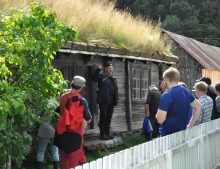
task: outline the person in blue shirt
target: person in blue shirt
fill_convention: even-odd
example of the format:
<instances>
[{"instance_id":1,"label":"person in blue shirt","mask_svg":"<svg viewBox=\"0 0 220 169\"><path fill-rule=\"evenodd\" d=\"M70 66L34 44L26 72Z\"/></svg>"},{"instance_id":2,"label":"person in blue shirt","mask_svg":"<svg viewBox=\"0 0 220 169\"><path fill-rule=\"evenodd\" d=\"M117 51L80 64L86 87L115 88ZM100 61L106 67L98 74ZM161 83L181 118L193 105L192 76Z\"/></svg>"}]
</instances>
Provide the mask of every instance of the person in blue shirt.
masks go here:
<instances>
[{"instance_id":1,"label":"person in blue shirt","mask_svg":"<svg viewBox=\"0 0 220 169\"><path fill-rule=\"evenodd\" d=\"M170 67L170 68L166 70L163 74L164 82L168 89L168 91L164 93L161 97L158 112L157 110L156 118L158 122L158 123L162 124L161 127L161 136L169 135L170 134L184 130L187 128L189 128L193 127L199 116L201 109L201 104L195 98L187 89L182 86L178 85L178 83L180 80L180 74L178 70L176 68ZM193 107L192 117L189 123L190 124L187 124L190 105Z\"/></svg>"},{"instance_id":2,"label":"person in blue shirt","mask_svg":"<svg viewBox=\"0 0 220 169\"><path fill-rule=\"evenodd\" d=\"M187 125L190 121L192 116L192 113L193 109L191 105L190 107L188 117ZM183 82L178 82L178 85L180 85L187 89L188 89L185 83Z\"/></svg>"}]
</instances>

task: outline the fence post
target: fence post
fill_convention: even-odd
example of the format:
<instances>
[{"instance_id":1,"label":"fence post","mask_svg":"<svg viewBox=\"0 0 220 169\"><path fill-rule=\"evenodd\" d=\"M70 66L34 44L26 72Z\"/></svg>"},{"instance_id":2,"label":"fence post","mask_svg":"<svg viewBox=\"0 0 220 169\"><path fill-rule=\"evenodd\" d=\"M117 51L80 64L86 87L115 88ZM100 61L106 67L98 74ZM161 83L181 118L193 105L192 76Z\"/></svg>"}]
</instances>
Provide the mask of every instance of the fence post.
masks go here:
<instances>
[{"instance_id":1,"label":"fence post","mask_svg":"<svg viewBox=\"0 0 220 169\"><path fill-rule=\"evenodd\" d=\"M172 169L172 150L167 150L166 153L166 169Z\"/></svg>"},{"instance_id":2,"label":"fence post","mask_svg":"<svg viewBox=\"0 0 220 169\"><path fill-rule=\"evenodd\" d=\"M199 164L200 166L199 167L200 169L204 169L204 155L205 157L204 150L204 144L203 140L204 142L203 137L204 139L203 134L199 139L199 148L200 146L199 152L199 156L200 160L199 158L200 163Z\"/></svg>"}]
</instances>

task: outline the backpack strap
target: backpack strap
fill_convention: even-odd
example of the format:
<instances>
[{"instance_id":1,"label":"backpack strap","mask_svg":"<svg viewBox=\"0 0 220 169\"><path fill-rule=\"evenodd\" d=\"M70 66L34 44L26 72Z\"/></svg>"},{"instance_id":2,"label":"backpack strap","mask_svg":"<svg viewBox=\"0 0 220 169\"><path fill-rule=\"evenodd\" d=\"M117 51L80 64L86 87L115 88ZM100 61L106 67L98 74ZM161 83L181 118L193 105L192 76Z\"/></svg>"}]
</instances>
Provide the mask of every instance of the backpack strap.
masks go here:
<instances>
[{"instance_id":1,"label":"backpack strap","mask_svg":"<svg viewBox=\"0 0 220 169\"><path fill-rule=\"evenodd\" d=\"M77 131L82 122L83 118L83 113L84 107L80 105L80 104L82 97L79 93L73 93L68 99L66 105L62 114L60 117L60 118L57 125L57 133L60 134L64 133L67 130L74 132Z\"/></svg>"},{"instance_id":2,"label":"backpack strap","mask_svg":"<svg viewBox=\"0 0 220 169\"><path fill-rule=\"evenodd\" d=\"M69 111L69 107L71 103L71 102L75 102L79 101L79 105L80 105L82 97L79 93L71 93L71 95L66 97L68 97L68 99L66 103L66 107Z\"/></svg>"}]
</instances>

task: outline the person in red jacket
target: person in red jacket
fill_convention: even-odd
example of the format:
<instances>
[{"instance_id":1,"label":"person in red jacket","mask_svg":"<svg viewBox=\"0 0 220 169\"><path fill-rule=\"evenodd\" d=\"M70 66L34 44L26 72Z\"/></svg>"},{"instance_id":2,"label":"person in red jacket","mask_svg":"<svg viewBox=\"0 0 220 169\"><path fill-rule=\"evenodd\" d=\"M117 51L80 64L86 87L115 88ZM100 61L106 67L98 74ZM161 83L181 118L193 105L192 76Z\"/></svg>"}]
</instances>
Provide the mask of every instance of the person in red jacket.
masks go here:
<instances>
[{"instance_id":1,"label":"person in red jacket","mask_svg":"<svg viewBox=\"0 0 220 169\"><path fill-rule=\"evenodd\" d=\"M79 94L85 85L86 80L83 77L79 76L74 76L73 80L71 84L71 90L68 92L62 95L60 101L60 106L61 116L58 122L56 134L54 143L59 149L60 159L60 163L61 169L68 169L73 168L79 165L80 165L81 158L84 152L83 151L83 132L84 134L83 119L80 123L79 127L75 129L75 127L71 125L71 120L69 125L68 123L68 119L72 120L71 119L71 114L74 113L83 113L83 118L89 123L91 122L92 118L91 114L88 108L88 104L86 100ZM70 101L79 103L79 109L75 112L69 112L73 110L69 108L68 107ZM66 115L63 118L62 115ZM84 112L79 112L79 111L83 111Z\"/></svg>"}]
</instances>

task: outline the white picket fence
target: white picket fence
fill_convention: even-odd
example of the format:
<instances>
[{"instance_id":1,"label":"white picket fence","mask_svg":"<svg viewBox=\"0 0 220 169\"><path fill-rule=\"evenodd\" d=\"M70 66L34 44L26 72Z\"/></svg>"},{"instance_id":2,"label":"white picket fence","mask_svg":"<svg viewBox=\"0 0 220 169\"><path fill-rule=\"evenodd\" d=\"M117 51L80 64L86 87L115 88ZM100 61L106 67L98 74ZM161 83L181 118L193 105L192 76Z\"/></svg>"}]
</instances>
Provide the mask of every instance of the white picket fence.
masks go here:
<instances>
[{"instance_id":1,"label":"white picket fence","mask_svg":"<svg viewBox=\"0 0 220 169\"><path fill-rule=\"evenodd\" d=\"M196 126L189 130L183 131L170 135L164 137L158 138L152 141L130 148L102 158L85 164L81 166L76 167L76 169L214 169L220 165L220 119L219 119Z\"/></svg>"}]
</instances>

